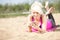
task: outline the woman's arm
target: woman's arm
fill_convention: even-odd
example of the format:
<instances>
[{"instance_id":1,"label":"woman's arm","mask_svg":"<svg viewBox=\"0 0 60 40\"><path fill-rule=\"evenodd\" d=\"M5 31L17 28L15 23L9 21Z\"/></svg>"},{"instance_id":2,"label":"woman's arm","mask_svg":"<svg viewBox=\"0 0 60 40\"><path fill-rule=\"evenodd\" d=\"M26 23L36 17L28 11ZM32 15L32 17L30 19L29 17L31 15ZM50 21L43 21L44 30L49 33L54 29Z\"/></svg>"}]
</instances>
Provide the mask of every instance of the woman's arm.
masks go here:
<instances>
[{"instance_id":1,"label":"woman's arm","mask_svg":"<svg viewBox=\"0 0 60 40\"><path fill-rule=\"evenodd\" d=\"M41 16L44 17L42 19L43 21L42 26L42 30L46 31L46 29L47 19L46 15Z\"/></svg>"},{"instance_id":2,"label":"woman's arm","mask_svg":"<svg viewBox=\"0 0 60 40\"><path fill-rule=\"evenodd\" d=\"M28 23L31 23L32 21L32 17L34 17L30 14L27 19L28 19Z\"/></svg>"},{"instance_id":3,"label":"woman's arm","mask_svg":"<svg viewBox=\"0 0 60 40\"><path fill-rule=\"evenodd\" d=\"M31 26L32 20L32 15L29 15L28 17L28 21L27 21L29 32L32 32L32 24Z\"/></svg>"}]
</instances>

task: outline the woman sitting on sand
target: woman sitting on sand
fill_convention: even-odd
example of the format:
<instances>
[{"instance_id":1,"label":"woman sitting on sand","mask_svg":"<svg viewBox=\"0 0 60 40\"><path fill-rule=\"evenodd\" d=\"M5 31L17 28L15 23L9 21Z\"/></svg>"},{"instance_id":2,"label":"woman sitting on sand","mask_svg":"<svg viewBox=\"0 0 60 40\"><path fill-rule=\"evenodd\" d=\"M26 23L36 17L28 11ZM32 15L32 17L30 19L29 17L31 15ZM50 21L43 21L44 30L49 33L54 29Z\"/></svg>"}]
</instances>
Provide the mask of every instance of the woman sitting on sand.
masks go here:
<instances>
[{"instance_id":1,"label":"woman sitting on sand","mask_svg":"<svg viewBox=\"0 0 60 40\"><path fill-rule=\"evenodd\" d=\"M29 32L42 32L47 30L47 28L51 28L52 26L51 24L49 25L49 23L51 23L51 21L48 20L47 22L47 18L46 15L43 12L41 7L42 7L41 4L39 2L34 2L31 7L31 14L28 16L28 28L29 28ZM49 9L48 12L51 12L52 8ZM49 25L48 27L46 26ZM48 23L48 24L47 23Z\"/></svg>"}]
</instances>

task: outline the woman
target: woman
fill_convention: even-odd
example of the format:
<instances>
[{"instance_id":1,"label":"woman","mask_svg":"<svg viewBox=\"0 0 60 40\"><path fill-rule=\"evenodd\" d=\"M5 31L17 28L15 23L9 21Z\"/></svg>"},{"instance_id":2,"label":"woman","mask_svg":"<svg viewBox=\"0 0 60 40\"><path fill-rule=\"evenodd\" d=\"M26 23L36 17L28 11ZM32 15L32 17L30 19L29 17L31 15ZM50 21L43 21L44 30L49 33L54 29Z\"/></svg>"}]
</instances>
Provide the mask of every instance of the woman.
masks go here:
<instances>
[{"instance_id":1,"label":"woman","mask_svg":"<svg viewBox=\"0 0 60 40\"><path fill-rule=\"evenodd\" d=\"M51 21L49 20L47 20L47 18L45 14L43 12L41 7L42 7L41 3L40 3L36 1L36 2L33 3L31 7L31 13L28 17L28 24L29 32L43 32L48 30L46 29L50 29L52 26ZM51 12L52 8L50 8L47 12L47 13L50 12ZM48 27L48 25L49 25L49 26Z\"/></svg>"},{"instance_id":2,"label":"woman","mask_svg":"<svg viewBox=\"0 0 60 40\"><path fill-rule=\"evenodd\" d=\"M29 23L28 23L28 27L30 32L34 31L34 29L37 29L35 31L39 31L39 32L42 32L43 30L47 30L45 29L46 20L45 20L46 18L44 17L44 15L42 15L43 13L42 9L41 9L42 5L39 2L36 1L35 3L32 4L32 6L31 6L31 14L28 16L28 21ZM43 28L42 26L44 26ZM42 29L41 28L42 27ZM45 18L45 19L44 18ZM44 21L44 22L43 22ZM43 29L43 30L42 29Z\"/></svg>"}]
</instances>

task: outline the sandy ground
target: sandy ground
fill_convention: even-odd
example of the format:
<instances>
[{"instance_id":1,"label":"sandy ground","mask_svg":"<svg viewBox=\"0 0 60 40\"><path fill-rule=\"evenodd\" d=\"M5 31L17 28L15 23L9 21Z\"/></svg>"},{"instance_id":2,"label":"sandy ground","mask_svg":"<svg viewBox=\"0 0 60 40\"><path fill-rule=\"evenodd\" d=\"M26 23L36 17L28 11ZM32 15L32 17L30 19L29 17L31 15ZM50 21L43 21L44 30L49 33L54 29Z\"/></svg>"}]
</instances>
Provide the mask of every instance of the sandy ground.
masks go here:
<instances>
[{"instance_id":1,"label":"sandy ground","mask_svg":"<svg viewBox=\"0 0 60 40\"><path fill-rule=\"evenodd\" d=\"M8 18L0 18L0 40L60 40L60 27L57 27L56 31L52 32L47 32L43 34L39 33L36 33L32 32L32 33L24 31L27 29L26 23L27 21L26 17L22 17L18 16L20 17ZM53 15L55 19L57 25L60 25L60 14L55 14Z\"/></svg>"}]
</instances>

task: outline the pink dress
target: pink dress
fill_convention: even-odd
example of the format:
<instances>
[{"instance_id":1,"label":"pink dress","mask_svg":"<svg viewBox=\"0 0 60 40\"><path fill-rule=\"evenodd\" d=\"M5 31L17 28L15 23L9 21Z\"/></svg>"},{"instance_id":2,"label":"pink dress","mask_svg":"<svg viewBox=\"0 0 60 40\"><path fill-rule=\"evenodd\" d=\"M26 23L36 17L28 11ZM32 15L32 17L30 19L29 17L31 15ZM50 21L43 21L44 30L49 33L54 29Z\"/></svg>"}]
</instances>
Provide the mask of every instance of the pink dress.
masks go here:
<instances>
[{"instance_id":1,"label":"pink dress","mask_svg":"<svg viewBox=\"0 0 60 40\"><path fill-rule=\"evenodd\" d=\"M52 28L53 24L52 26L52 21L48 19L47 22L46 27L46 31L50 32L51 31L55 30L55 28ZM42 30L42 25L43 21L42 23L42 17L40 17L40 24L41 22L40 27ZM37 32L38 30L32 27L32 32ZM32 16L32 21L34 21L34 18Z\"/></svg>"}]
</instances>

